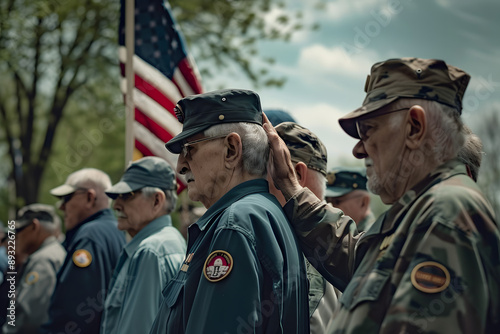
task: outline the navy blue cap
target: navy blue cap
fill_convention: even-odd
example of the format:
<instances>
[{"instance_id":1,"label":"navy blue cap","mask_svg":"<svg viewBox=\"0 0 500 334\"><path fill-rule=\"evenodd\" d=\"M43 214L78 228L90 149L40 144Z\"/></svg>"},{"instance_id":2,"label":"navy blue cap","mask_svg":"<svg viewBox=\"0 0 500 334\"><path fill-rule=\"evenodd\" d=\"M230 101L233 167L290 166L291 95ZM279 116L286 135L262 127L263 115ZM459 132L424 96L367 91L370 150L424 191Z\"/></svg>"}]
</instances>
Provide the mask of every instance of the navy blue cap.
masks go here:
<instances>
[{"instance_id":1,"label":"navy blue cap","mask_svg":"<svg viewBox=\"0 0 500 334\"><path fill-rule=\"evenodd\" d=\"M179 121L184 124L181 132L164 145L171 152L177 154L181 152L183 143L186 139L196 134L204 131L212 126L220 124L245 122L254 123L262 125L262 110L259 96L254 92L249 90L235 89L224 89L185 97L178 102L174 110Z\"/></svg>"},{"instance_id":2,"label":"navy blue cap","mask_svg":"<svg viewBox=\"0 0 500 334\"><path fill-rule=\"evenodd\" d=\"M339 197L344 195L352 191L357 190L367 190L366 184L367 182L366 173L366 169L363 167L338 167L327 173L327 188L325 193L325 197Z\"/></svg>"}]
</instances>

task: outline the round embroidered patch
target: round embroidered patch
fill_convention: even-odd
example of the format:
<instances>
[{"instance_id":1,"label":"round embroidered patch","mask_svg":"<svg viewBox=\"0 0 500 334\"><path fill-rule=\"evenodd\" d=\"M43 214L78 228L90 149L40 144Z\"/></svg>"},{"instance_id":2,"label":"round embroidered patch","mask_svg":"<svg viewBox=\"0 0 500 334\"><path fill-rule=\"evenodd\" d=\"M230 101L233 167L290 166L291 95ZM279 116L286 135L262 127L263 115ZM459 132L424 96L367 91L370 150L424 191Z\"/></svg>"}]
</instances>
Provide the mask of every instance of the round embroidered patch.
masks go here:
<instances>
[{"instance_id":1,"label":"round embroidered patch","mask_svg":"<svg viewBox=\"0 0 500 334\"><path fill-rule=\"evenodd\" d=\"M29 285L31 285L35 283L39 280L39 276L38 272L32 271L34 272L31 272L26 275L25 282Z\"/></svg>"},{"instance_id":2,"label":"round embroidered patch","mask_svg":"<svg viewBox=\"0 0 500 334\"><path fill-rule=\"evenodd\" d=\"M213 282L217 282L227 277L231 271L233 267L233 260L231 256L227 251L218 250L211 253L207 258L204 265L204 274L208 281Z\"/></svg>"},{"instance_id":3,"label":"round embroidered patch","mask_svg":"<svg viewBox=\"0 0 500 334\"><path fill-rule=\"evenodd\" d=\"M449 286L450 282L450 276L449 272L447 268L441 264L433 261L427 261L416 265L413 269L411 273L411 281L414 287L419 290L426 293L436 293L440 292L444 290Z\"/></svg>"},{"instance_id":4,"label":"round embroidered patch","mask_svg":"<svg viewBox=\"0 0 500 334\"><path fill-rule=\"evenodd\" d=\"M75 265L82 268L86 267L90 265L92 261L92 257L89 251L88 251L84 249L79 249L74 252L72 258Z\"/></svg>"}]
</instances>

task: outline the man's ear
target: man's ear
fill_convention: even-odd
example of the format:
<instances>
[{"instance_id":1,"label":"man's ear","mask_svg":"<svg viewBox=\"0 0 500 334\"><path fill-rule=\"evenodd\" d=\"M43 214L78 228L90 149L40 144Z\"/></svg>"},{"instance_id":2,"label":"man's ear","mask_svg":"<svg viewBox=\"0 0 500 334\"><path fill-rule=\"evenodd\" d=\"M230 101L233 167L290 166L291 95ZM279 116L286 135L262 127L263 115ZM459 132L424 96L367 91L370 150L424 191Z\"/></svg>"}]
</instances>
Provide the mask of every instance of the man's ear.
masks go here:
<instances>
[{"instance_id":1,"label":"man's ear","mask_svg":"<svg viewBox=\"0 0 500 334\"><path fill-rule=\"evenodd\" d=\"M93 207L96 201L97 195L96 190L92 188L91 188L87 190L86 198L86 202L89 207Z\"/></svg>"},{"instance_id":2,"label":"man's ear","mask_svg":"<svg viewBox=\"0 0 500 334\"><path fill-rule=\"evenodd\" d=\"M302 162L299 162L295 164L295 170L299 184L303 187L305 187L305 185L307 182L308 168L306 164Z\"/></svg>"},{"instance_id":3,"label":"man's ear","mask_svg":"<svg viewBox=\"0 0 500 334\"><path fill-rule=\"evenodd\" d=\"M408 122L408 130L406 134L406 141L409 148L414 149L418 149L422 144L425 136L427 119L425 109L418 105L414 105L409 109Z\"/></svg>"},{"instance_id":4,"label":"man's ear","mask_svg":"<svg viewBox=\"0 0 500 334\"><path fill-rule=\"evenodd\" d=\"M241 138L238 134L233 132L227 136L224 140L225 150L226 148L225 155L225 168L231 169L237 166L241 159L242 153L242 145Z\"/></svg>"}]
</instances>

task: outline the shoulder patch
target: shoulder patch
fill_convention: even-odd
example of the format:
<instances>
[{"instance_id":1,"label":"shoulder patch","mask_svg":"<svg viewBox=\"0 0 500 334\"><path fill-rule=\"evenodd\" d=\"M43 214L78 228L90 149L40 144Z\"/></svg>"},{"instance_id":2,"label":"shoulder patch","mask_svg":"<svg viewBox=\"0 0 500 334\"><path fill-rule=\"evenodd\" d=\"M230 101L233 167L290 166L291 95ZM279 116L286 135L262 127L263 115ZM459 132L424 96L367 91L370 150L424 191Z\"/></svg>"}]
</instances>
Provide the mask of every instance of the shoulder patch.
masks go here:
<instances>
[{"instance_id":1,"label":"shoulder patch","mask_svg":"<svg viewBox=\"0 0 500 334\"><path fill-rule=\"evenodd\" d=\"M233 267L233 261L232 257L227 251L218 250L211 253L207 258L204 265L204 275L208 281L212 282L216 282L220 281L228 276L231 271Z\"/></svg>"},{"instance_id":2,"label":"shoulder patch","mask_svg":"<svg viewBox=\"0 0 500 334\"><path fill-rule=\"evenodd\" d=\"M26 276L25 281L28 285L31 285L35 283L39 280L39 276L38 272L34 271L31 271L33 272L29 272Z\"/></svg>"},{"instance_id":3,"label":"shoulder patch","mask_svg":"<svg viewBox=\"0 0 500 334\"><path fill-rule=\"evenodd\" d=\"M87 267L91 264L92 260L92 256L89 251L88 251L84 249L79 249L74 252L72 258L75 265L82 268Z\"/></svg>"},{"instance_id":4,"label":"shoulder patch","mask_svg":"<svg viewBox=\"0 0 500 334\"><path fill-rule=\"evenodd\" d=\"M449 286L450 282L450 275L448 269L440 263L432 261L428 261L417 264L412 270L411 275L411 281L414 287L419 290L426 293L436 293L440 292L444 290Z\"/></svg>"}]
</instances>

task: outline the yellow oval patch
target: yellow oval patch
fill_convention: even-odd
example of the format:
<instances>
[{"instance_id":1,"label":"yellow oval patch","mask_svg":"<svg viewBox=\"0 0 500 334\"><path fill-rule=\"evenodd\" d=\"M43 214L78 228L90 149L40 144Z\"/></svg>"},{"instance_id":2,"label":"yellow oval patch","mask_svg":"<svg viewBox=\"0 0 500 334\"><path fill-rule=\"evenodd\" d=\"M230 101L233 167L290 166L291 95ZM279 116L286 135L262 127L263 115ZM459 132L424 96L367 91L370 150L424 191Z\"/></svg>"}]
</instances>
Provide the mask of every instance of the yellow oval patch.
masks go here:
<instances>
[{"instance_id":1,"label":"yellow oval patch","mask_svg":"<svg viewBox=\"0 0 500 334\"><path fill-rule=\"evenodd\" d=\"M447 268L441 264L433 261L427 261L416 265L412 270L411 275L411 281L414 287L419 290L426 293L436 293L440 292L444 290L449 286L450 282L450 276L449 272Z\"/></svg>"},{"instance_id":2,"label":"yellow oval patch","mask_svg":"<svg viewBox=\"0 0 500 334\"><path fill-rule=\"evenodd\" d=\"M34 272L31 272L26 275L25 282L29 285L31 285L35 283L39 280L39 274L37 272L33 271Z\"/></svg>"},{"instance_id":3,"label":"yellow oval patch","mask_svg":"<svg viewBox=\"0 0 500 334\"><path fill-rule=\"evenodd\" d=\"M204 275L208 281L212 282L216 282L220 281L228 276L231 271L233 267L233 260L231 256L227 251L218 250L211 253L207 258L204 265Z\"/></svg>"},{"instance_id":4,"label":"yellow oval patch","mask_svg":"<svg viewBox=\"0 0 500 334\"><path fill-rule=\"evenodd\" d=\"M75 265L82 268L87 267L91 264L92 260L92 256L91 256L90 252L84 249L79 249L74 252L72 258Z\"/></svg>"}]
</instances>

